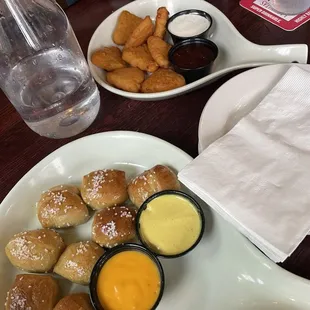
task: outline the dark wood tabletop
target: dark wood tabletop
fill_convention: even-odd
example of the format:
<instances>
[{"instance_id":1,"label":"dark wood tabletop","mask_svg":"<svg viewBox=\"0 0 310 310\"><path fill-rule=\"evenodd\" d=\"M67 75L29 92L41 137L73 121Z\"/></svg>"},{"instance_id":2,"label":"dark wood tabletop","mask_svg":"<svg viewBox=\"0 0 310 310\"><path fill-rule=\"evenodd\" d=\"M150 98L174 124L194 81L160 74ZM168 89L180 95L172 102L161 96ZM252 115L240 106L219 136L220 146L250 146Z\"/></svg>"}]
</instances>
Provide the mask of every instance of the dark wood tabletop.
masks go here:
<instances>
[{"instance_id":1,"label":"dark wood tabletop","mask_svg":"<svg viewBox=\"0 0 310 310\"><path fill-rule=\"evenodd\" d=\"M68 139L54 140L39 136L30 130L1 91L0 96L0 200L1 202L10 190L25 173L47 155L61 146L80 137L100 132L116 130L126 130L137 131L150 134L168 141L184 150L193 157L197 156L198 130L199 119L206 102L214 92L218 88L229 79L241 72L235 72L210 85L186 95L172 99L154 102L142 102L130 100L113 94L100 87L101 101L101 109L97 118L90 128L78 136ZM273 44L310 43L310 23L305 24L293 32L286 32L240 7L237 0L208 0L228 17L243 36L254 43L266 45ZM85 54L91 37L98 25L109 15L114 11L129 2L129 0L81 0L66 10L67 14L82 48ZM310 280L310 237L306 237L296 251L282 265L285 269Z\"/></svg>"}]
</instances>

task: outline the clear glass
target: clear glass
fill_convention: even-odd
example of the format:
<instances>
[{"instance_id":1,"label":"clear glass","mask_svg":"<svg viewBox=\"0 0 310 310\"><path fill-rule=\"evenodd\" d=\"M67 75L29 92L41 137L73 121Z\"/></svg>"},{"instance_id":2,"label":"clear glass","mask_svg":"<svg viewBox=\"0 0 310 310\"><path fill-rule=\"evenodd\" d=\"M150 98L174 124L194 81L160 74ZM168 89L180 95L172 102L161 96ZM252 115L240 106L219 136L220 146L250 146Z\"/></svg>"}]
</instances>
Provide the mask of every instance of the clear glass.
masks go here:
<instances>
[{"instance_id":1,"label":"clear glass","mask_svg":"<svg viewBox=\"0 0 310 310\"><path fill-rule=\"evenodd\" d=\"M270 4L273 9L278 12L282 14L291 15L296 15L300 13L304 12L309 9L310 5L310 0L270 0Z\"/></svg>"},{"instance_id":2,"label":"clear glass","mask_svg":"<svg viewBox=\"0 0 310 310\"><path fill-rule=\"evenodd\" d=\"M97 87L91 76L88 66L69 22L64 12L53 0L0 0L0 86L6 95L29 127L40 135L52 138L63 138L75 135L86 129L94 120L98 113L100 105L100 99Z\"/></svg>"}]
</instances>

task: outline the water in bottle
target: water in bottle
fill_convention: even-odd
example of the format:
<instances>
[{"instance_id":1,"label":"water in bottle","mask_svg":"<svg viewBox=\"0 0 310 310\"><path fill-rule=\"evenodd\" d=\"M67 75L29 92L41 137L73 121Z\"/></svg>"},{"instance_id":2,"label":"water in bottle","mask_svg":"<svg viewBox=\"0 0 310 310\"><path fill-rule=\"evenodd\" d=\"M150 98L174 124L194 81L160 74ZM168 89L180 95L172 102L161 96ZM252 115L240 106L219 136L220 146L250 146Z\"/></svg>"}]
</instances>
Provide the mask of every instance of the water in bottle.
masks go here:
<instances>
[{"instance_id":1,"label":"water in bottle","mask_svg":"<svg viewBox=\"0 0 310 310\"><path fill-rule=\"evenodd\" d=\"M100 100L98 89L91 76L87 64L70 25L64 13L58 5L50 1L40 0L3 0L0 8L2 13L2 24L0 19L0 38L4 49L0 50L0 69L2 68L0 79L1 87L29 127L40 135L55 138L63 138L75 135L86 129L94 120L99 112Z\"/></svg>"}]
</instances>

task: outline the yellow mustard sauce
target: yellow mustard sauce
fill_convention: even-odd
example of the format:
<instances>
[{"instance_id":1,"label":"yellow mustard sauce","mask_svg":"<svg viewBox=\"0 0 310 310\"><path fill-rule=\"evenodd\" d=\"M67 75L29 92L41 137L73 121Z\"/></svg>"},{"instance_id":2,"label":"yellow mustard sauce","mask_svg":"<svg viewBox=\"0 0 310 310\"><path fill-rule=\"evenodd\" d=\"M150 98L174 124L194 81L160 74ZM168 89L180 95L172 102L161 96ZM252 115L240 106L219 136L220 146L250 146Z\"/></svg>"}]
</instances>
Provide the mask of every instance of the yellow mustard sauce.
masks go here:
<instances>
[{"instance_id":1,"label":"yellow mustard sauce","mask_svg":"<svg viewBox=\"0 0 310 310\"><path fill-rule=\"evenodd\" d=\"M142 213L140 219L140 233L144 241L158 253L165 255L174 255L179 254L189 249L198 239L201 231L201 218L195 206L187 199L178 195L168 194L166 195L159 196L149 202L146 209Z\"/></svg>"}]
</instances>

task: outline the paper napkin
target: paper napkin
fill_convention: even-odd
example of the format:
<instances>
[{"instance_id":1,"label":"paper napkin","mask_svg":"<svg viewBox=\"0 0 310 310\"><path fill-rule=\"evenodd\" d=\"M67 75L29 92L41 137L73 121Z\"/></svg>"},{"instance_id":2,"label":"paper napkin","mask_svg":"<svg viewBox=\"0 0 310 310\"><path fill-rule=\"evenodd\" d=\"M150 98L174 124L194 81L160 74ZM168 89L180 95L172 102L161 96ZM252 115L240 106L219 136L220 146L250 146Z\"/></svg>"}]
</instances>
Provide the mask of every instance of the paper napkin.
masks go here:
<instances>
[{"instance_id":1,"label":"paper napkin","mask_svg":"<svg viewBox=\"0 0 310 310\"><path fill-rule=\"evenodd\" d=\"M239 122L231 131L208 147L205 151L179 173L179 180L209 204L216 211L232 224L275 262L282 262L292 253L308 233L310 229L310 73L296 66L290 68L274 88L253 111Z\"/></svg>"}]
</instances>

